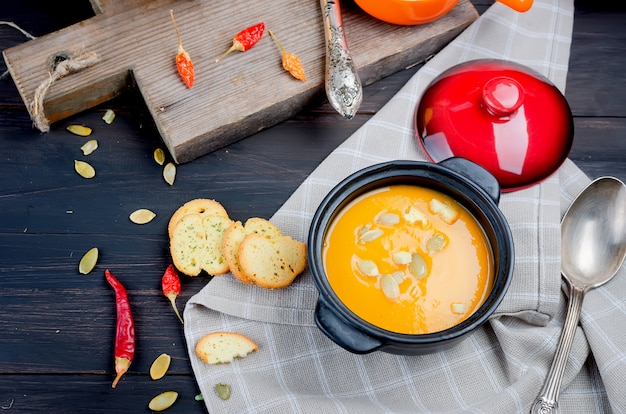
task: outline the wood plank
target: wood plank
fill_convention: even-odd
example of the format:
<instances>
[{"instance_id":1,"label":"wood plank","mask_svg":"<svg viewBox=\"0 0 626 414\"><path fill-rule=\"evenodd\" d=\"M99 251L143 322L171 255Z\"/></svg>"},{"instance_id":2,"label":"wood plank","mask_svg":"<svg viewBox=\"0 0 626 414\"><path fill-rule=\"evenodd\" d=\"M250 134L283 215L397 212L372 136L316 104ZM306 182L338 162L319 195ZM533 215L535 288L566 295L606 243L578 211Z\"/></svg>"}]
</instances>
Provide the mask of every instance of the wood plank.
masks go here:
<instances>
[{"instance_id":1,"label":"wood plank","mask_svg":"<svg viewBox=\"0 0 626 414\"><path fill-rule=\"evenodd\" d=\"M180 393L177 401L166 413L208 413L203 402L194 400L199 391L192 376L168 376L158 381L153 381L145 375L128 375L119 383L116 389L112 389L110 385L111 377L103 375L43 375L37 378L30 375L16 375L0 376L1 403L2 409L11 414L79 412L92 414L113 413L151 413L147 407L149 400L154 396L166 390L175 390ZM51 386L42 387L43 383ZM237 392L236 387L232 392Z\"/></svg>"},{"instance_id":2,"label":"wood plank","mask_svg":"<svg viewBox=\"0 0 626 414\"><path fill-rule=\"evenodd\" d=\"M575 138L570 157L585 173L594 178L604 175L614 176L626 182L626 164L625 160L626 154L626 111L618 118L607 117L575 117Z\"/></svg>"},{"instance_id":3,"label":"wood plank","mask_svg":"<svg viewBox=\"0 0 626 414\"><path fill-rule=\"evenodd\" d=\"M576 15L574 21L573 45L570 57L570 68L567 79L566 94L574 115L586 117L593 116L623 116L626 112L626 100L623 95L626 88L626 77L624 73L624 62L620 57L626 53L626 26L623 13L603 9L590 14L580 10ZM613 5L605 4L598 6L605 8ZM608 34L607 27L611 28Z\"/></svg>"},{"instance_id":4,"label":"wood plank","mask_svg":"<svg viewBox=\"0 0 626 414\"><path fill-rule=\"evenodd\" d=\"M199 2L155 0L147 2L136 1L116 13L105 12L78 24L4 51L5 59L24 102L31 102L37 87L46 80L54 59L74 56L84 52L95 52L100 59L95 65L59 80L50 89L44 100L44 113L52 123L111 99L136 83L145 100L147 108L172 156L179 163L187 162L289 118L301 110L323 91L325 52L320 10L318 3L289 0L267 3L246 3L233 15L231 2ZM394 26L375 20L349 2L344 9L344 23L348 40L363 83L367 85L435 53L478 17L469 0L461 0L453 10L435 22L417 26ZM279 35L286 47L302 59L309 81L305 83L294 80L281 67L278 49L268 37L248 53L231 56L218 64L213 60L229 47L234 32L262 20ZM188 91L178 77L172 60L176 50L176 41L168 13L169 8L175 8L185 45L196 65L196 84Z\"/></svg>"}]
</instances>

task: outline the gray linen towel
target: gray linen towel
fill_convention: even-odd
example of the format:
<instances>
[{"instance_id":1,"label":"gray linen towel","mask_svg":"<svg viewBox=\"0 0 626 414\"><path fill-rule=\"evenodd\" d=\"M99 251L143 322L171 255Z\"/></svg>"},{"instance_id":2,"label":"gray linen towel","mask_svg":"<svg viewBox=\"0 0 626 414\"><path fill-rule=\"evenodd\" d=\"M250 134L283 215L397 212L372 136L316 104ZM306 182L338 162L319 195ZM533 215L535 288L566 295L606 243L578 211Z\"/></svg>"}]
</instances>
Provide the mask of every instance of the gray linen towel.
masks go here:
<instances>
[{"instance_id":1,"label":"gray linen towel","mask_svg":"<svg viewBox=\"0 0 626 414\"><path fill-rule=\"evenodd\" d=\"M289 287L281 290L268 290L240 283L230 275L216 277L188 301L185 310L185 336L194 373L210 413L395 413L444 412L505 413L528 412L542 385L558 341L566 306L566 297L561 289L560 264L560 217L589 179L569 160L555 174L537 186L503 195L499 205L510 223L516 247L516 267L513 281L506 296L489 323L450 350L423 356L400 356L377 352L366 355L352 355L329 340L314 326L313 313L318 294L307 270ZM563 92L565 88L573 22L573 0L536 0L530 12L519 14L497 3L415 74L385 107L341 145L304 182L271 219L286 234L305 242L315 209L331 188L349 174L371 164L396 159L426 159L414 135L413 114L421 93L435 76L457 63L479 58L507 59L528 66L548 77ZM561 394L561 412L589 413L626 412L626 397L623 392L626 381L626 334L625 272L623 268L612 282L587 294L582 313L582 328L577 331ZM214 331L235 331L247 335L259 344L259 351L229 364L210 366L195 357L195 344L202 335ZM216 383L228 383L233 391L228 401L220 400L213 389Z\"/></svg>"}]
</instances>

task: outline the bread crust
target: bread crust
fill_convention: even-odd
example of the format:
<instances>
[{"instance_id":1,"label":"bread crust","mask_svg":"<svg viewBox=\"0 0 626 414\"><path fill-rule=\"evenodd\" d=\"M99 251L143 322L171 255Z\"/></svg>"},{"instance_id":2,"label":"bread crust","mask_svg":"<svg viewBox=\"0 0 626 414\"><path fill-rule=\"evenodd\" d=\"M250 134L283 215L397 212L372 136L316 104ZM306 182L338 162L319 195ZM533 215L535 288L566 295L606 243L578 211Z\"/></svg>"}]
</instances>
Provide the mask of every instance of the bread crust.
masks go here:
<instances>
[{"instance_id":1,"label":"bread crust","mask_svg":"<svg viewBox=\"0 0 626 414\"><path fill-rule=\"evenodd\" d=\"M236 358L242 358L253 352L258 350L258 345L248 337L242 334L234 332L213 332L203 336L197 343L195 349L196 355L203 361L208 364L218 364L231 362Z\"/></svg>"},{"instance_id":2,"label":"bread crust","mask_svg":"<svg viewBox=\"0 0 626 414\"><path fill-rule=\"evenodd\" d=\"M225 208L218 202L211 199L197 198L187 202L178 208L172 215L168 224L168 234L171 239L174 228L183 217L188 214L195 213L202 215L200 216L211 215L219 215L228 218L228 214Z\"/></svg>"},{"instance_id":3,"label":"bread crust","mask_svg":"<svg viewBox=\"0 0 626 414\"><path fill-rule=\"evenodd\" d=\"M241 243L245 237L245 231L241 221L236 221L228 228L224 234L222 250L232 274L240 281L246 284L253 284L252 280L248 279L243 273L240 267L238 257L238 250Z\"/></svg>"}]
</instances>

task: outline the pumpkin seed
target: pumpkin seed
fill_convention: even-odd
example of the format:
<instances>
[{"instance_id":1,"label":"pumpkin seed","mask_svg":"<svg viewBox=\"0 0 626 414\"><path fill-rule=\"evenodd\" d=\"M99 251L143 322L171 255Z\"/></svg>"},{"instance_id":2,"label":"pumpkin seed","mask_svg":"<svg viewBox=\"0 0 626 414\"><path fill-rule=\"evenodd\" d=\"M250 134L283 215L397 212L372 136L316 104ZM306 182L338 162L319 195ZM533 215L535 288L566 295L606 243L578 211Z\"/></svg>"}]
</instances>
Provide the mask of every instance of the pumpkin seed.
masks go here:
<instances>
[{"instance_id":1,"label":"pumpkin seed","mask_svg":"<svg viewBox=\"0 0 626 414\"><path fill-rule=\"evenodd\" d=\"M393 254L393 260L395 264L402 265L408 264L412 261L412 257L411 253L404 251L399 251L394 253Z\"/></svg>"},{"instance_id":2,"label":"pumpkin seed","mask_svg":"<svg viewBox=\"0 0 626 414\"><path fill-rule=\"evenodd\" d=\"M359 237L360 237L368 231L371 230L371 223L367 223L359 228L359 232L358 233Z\"/></svg>"},{"instance_id":3,"label":"pumpkin seed","mask_svg":"<svg viewBox=\"0 0 626 414\"><path fill-rule=\"evenodd\" d=\"M204 398L202 394L200 393L201 394L197 394L194 398L195 401L204 401Z\"/></svg>"},{"instance_id":4,"label":"pumpkin seed","mask_svg":"<svg viewBox=\"0 0 626 414\"><path fill-rule=\"evenodd\" d=\"M445 247L446 243L446 239L445 238L442 234L438 233L437 233L428 239L427 246L426 246L429 253L433 253L441 250Z\"/></svg>"},{"instance_id":5,"label":"pumpkin seed","mask_svg":"<svg viewBox=\"0 0 626 414\"><path fill-rule=\"evenodd\" d=\"M157 380L163 378L168 370L170 365L171 359L170 355L163 353L156 358L152 364L150 368L150 375L153 380Z\"/></svg>"},{"instance_id":6,"label":"pumpkin seed","mask_svg":"<svg viewBox=\"0 0 626 414\"><path fill-rule=\"evenodd\" d=\"M165 161L165 153L163 149L161 148L156 148L153 153L153 157L155 161L158 165L163 165Z\"/></svg>"},{"instance_id":7,"label":"pumpkin seed","mask_svg":"<svg viewBox=\"0 0 626 414\"><path fill-rule=\"evenodd\" d=\"M381 288L386 297L393 300L397 299L399 297L400 293L399 285L396 279L392 275L386 274L381 277L380 284Z\"/></svg>"},{"instance_id":8,"label":"pumpkin seed","mask_svg":"<svg viewBox=\"0 0 626 414\"><path fill-rule=\"evenodd\" d=\"M132 222L136 224L145 224L151 221L156 217L155 213L148 209L138 209L131 213L129 217Z\"/></svg>"},{"instance_id":9,"label":"pumpkin seed","mask_svg":"<svg viewBox=\"0 0 626 414\"><path fill-rule=\"evenodd\" d=\"M106 124L110 124L114 121L115 117L115 114L113 110L109 109L107 109L104 114L102 118L102 119Z\"/></svg>"},{"instance_id":10,"label":"pumpkin seed","mask_svg":"<svg viewBox=\"0 0 626 414\"><path fill-rule=\"evenodd\" d=\"M95 266L97 262L99 254L98 248L92 248L84 254L79 263L79 272L82 274L87 274L91 272Z\"/></svg>"},{"instance_id":11,"label":"pumpkin seed","mask_svg":"<svg viewBox=\"0 0 626 414\"><path fill-rule=\"evenodd\" d=\"M89 155L95 151L98 147L98 141L96 140L90 140L83 144L80 148L84 155Z\"/></svg>"},{"instance_id":12,"label":"pumpkin seed","mask_svg":"<svg viewBox=\"0 0 626 414\"><path fill-rule=\"evenodd\" d=\"M171 162L166 164L163 170L163 177L165 180L169 185L173 185L175 180L176 174L176 166L172 163Z\"/></svg>"},{"instance_id":13,"label":"pumpkin seed","mask_svg":"<svg viewBox=\"0 0 626 414\"><path fill-rule=\"evenodd\" d=\"M359 241L362 243L367 243L372 241L378 238L383 235L383 231L379 229L373 229L367 231L361 235Z\"/></svg>"},{"instance_id":14,"label":"pumpkin seed","mask_svg":"<svg viewBox=\"0 0 626 414\"><path fill-rule=\"evenodd\" d=\"M398 284L402 283L406 278L407 277L404 272L400 271L397 271L391 274L391 276L396 280Z\"/></svg>"},{"instance_id":15,"label":"pumpkin seed","mask_svg":"<svg viewBox=\"0 0 626 414\"><path fill-rule=\"evenodd\" d=\"M66 128L68 131L76 135L85 137L90 135L92 133L92 129L88 127L81 125L77 125L73 124L75 125L68 125Z\"/></svg>"},{"instance_id":16,"label":"pumpkin seed","mask_svg":"<svg viewBox=\"0 0 626 414\"><path fill-rule=\"evenodd\" d=\"M75 165L75 171L82 177L88 179L95 177L96 173L94 168L88 163L83 161L76 160L74 161Z\"/></svg>"},{"instance_id":17,"label":"pumpkin seed","mask_svg":"<svg viewBox=\"0 0 626 414\"><path fill-rule=\"evenodd\" d=\"M215 385L215 389L219 397L223 400L228 400L230 397L231 392L230 388L231 387L227 384L220 383Z\"/></svg>"},{"instance_id":18,"label":"pumpkin seed","mask_svg":"<svg viewBox=\"0 0 626 414\"><path fill-rule=\"evenodd\" d=\"M359 259L361 258L357 259L357 266L360 272L367 276L377 276L379 273L376 263L371 260L369 260Z\"/></svg>"},{"instance_id":19,"label":"pumpkin seed","mask_svg":"<svg viewBox=\"0 0 626 414\"><path fill-rule=\"evenodd\" d=\"M427 274L428 269L425 261L422 256L418 253L414 253L412 256L411 262L409 263L408 268L410 273L419 280L424 278Z\"/></svg>"},{"instance_id":20,"label":"pumpkin seed","mask_svg":"<svg viewBox=\"0 0 626 414\"><path fill-rule=\"evenodd\" d=\"M399 223L400 221L400 216L394 213L385 213L380 215L376 218L376 222L380 224L385 225L392 226Z\"/></svg>"},{"instance_id":21,"label":"pumpkin seed","mask_svg":"<svg viewBox=\"0 0 626 414\"><path fill-rule=\"evenodd\" d=\"M174 404L178 397L178 393L174 391L166 391L156 396L149 402L148 407L150 410L157 411L162 411L167 409Z\"/></svg>"}]
</instances>

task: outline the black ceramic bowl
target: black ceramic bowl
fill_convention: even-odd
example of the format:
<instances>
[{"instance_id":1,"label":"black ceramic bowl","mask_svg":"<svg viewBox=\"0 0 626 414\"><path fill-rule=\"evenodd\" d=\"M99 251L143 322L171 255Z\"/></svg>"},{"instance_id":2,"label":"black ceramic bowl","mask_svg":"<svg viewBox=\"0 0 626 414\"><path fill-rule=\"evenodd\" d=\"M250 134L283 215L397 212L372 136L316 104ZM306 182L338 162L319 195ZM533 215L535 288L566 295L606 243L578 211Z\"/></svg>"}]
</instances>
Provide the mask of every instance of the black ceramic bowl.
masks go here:
<instances>
[{"instance_id":1,"label":"black ceramic bowl","mask_svg":"<svg viewBox=\"0 0 626 414\"><path fill-rule=\"evenodd\" d=\"M378 164L362 169L343 180L327 195L318 208L311 224L308 241L309 266L319 293L319 297L314 316L318 327L332 340L350 352L362 354L379 350L393 354L414 355L430 353L443 349L461 340L485 322L501 302L509 286L514 264L514 251L512 237L507 221L498 207L500 188L496 179L480 166L462 158L450 158L438 164L415 161L395 161ZM343 304L331 287L327 279L322 255L324 240L331 223L347 204L361 195L374 189L396 184L406 184L429 188L451 196L471 213L482 227L490 244L494 261L494 282L486 301L468 319L446 330L428 334L401 334L382 329L363 320Z\"/></svg>"}]
</instances>

